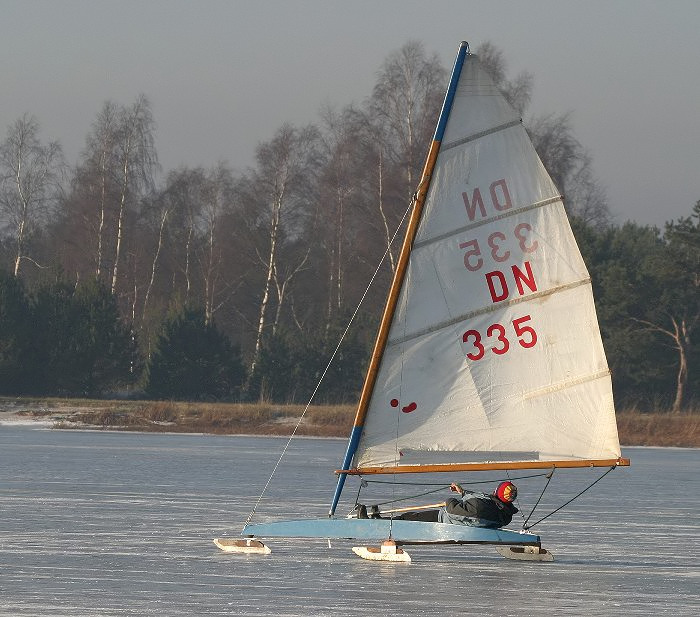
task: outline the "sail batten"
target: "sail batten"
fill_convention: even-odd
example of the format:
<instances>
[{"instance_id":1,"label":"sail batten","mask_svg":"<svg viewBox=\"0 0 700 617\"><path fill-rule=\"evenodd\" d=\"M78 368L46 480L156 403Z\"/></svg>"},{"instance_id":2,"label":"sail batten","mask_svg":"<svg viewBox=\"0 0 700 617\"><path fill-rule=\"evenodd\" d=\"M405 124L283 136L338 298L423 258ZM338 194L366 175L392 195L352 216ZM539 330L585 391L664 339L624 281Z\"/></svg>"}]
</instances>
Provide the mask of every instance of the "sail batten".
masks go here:
<instances>
[{"instance_id":1,"label":"sail batten","mask_svg":"<svg viewBox=\"0 0 700 617\"><path fill-rule=\"evenodd\" d=\"M531 204L510 210L505 213L499 214L490 218L469 224L436 237L425 239L415 243L413 247L414 251L430 245L473 230L485 225L507 218L516 216L525 213L529 211L562 201L564 196L558 195L553 197Z\"/></svg>"},{"instance_id":2,"label":"sail batten","mask_svg":"<svg viewBox=\"0 0 700 617\"><path fill-rule=\"evenodd\" d=\"M405 335L401 338L393 339L390 338L387 343L387 347L394 345L399 345L432 333L440 331L466 321L477 316L484 315L501 310L506 306L511 306L535 300L584 285L590 284L590 277L580 280L525 296L504 301L488 306L483 307L472 312L456 316L446 321L432 325L424 330Z\"/></svg>"},{"instance_id":3,"label":"sail batten","mask_svg":"<svg viewBox=\"0 0 700 617\"><path fill-rule=\"evenodd\" d=\"M554 383L546 387L523 394L523 399L528 399L546 395L559 390L564 390L591 381L602 379L606 379L610 377L611 373L610 369L605 369L592 374L583 375L576 378Z\"/></svg>"},{"instance_id":4,"label":"sail batten","mask_svg":"<svg viewBox=\"0 0 700 617\"><path fill-rule=\"evenodd\" d=\"M517 119L480 132L442 145L441 147L441 151L446 151L459 146L482 138L516 126L520 126L522 123L522 119Z\"/></svg>"}]
</instances>

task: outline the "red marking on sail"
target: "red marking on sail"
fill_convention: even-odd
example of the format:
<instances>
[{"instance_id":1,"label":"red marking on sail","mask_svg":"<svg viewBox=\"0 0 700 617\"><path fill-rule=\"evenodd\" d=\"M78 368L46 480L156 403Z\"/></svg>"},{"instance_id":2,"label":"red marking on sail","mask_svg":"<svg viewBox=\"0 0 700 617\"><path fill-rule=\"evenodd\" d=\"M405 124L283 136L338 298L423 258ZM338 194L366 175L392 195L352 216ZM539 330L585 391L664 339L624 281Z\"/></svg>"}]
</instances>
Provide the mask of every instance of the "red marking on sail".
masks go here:
<instances>
[{"instance_id":1,"label":"red marking on sail","mask_svg":"<svg viewBox=\"0 0 700 617\"><path fill-rule=\"evenodd\" d=\"M403 413L409 413L417 409L417 405L414 401L406 406L402 407L401 409ZM390 405L395 408L399 406L399 400L395 398L390 400Z\"/></svg>"}]
</instances>

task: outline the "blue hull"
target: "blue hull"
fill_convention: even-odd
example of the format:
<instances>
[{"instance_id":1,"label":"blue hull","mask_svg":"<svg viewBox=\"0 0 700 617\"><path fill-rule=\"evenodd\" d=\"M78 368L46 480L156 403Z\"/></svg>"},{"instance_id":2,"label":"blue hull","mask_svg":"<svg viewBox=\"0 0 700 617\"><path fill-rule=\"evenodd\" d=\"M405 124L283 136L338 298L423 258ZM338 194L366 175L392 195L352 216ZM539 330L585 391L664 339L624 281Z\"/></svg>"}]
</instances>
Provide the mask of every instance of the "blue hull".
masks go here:
<instances>
[{"instance_id":1,"label":"blue hull","mask_svg":"<svg viewBox=\"0 0 700 617\"><path fill-rule=\"evenodd\" d=\"M521 533L504 529L491 529L444 523L381 519L331 518L292 520L248 525L243 529L242 536L268 537L376 540L381 541L390 538L399 543L458 543L524 545L540 545L540 536L528 533Z\"/></svg>"}]
</instances>

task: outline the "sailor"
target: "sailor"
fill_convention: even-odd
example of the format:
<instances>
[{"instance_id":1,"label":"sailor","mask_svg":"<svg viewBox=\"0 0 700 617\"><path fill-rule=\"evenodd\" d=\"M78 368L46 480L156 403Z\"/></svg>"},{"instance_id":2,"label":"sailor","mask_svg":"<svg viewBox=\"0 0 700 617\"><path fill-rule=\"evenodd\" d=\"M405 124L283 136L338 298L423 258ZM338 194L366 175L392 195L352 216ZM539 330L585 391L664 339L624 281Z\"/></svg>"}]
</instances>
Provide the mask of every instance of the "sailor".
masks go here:
<instances>
[{"instance_id":1,"label":"sailor","mask_svg":"<svg viewBox=\"0 0 700 617\"><path fill-rule=\"evenodd\" d=\"M448 499L444 508L440 508L438 518L439 522L494 528L499 528L509 524L513 516L518 510L512 503L517 496L517 487L508 480L500 483L491 495L480 492L465 491L461 486L455 483L451 483L450 490L459 494L461 499L452 498Z\"/></svg>"},{"instance_id":2,"label":"sailor","mask_svg":"<svg viewBox=\"0 0 700 617\"><path fill-rule=\"evenodd\" d=\"M449 486L451 491L459 494L461 498L451 498L447 500L443 508L414 512L407 512L397 517L397 519L415 521L440 522L490 528L499 528L509 524L513 516L518 510L512 503L517 496L517 488L512 482L504 481L499 484L492 494L464 490L459 484L453 483ZM375 506L368 517L365 506L360 506L358 518L379 518Z\"/></svg>"}]
</instances>

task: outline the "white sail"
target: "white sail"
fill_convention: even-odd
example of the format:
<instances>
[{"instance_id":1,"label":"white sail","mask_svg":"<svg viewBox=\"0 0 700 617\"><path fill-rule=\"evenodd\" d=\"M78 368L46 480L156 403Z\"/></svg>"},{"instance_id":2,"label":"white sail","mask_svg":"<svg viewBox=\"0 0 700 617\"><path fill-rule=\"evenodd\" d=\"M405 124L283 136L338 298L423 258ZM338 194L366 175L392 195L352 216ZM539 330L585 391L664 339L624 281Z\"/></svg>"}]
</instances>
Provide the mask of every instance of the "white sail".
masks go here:
<instances>
[{"instance_id":1,"label":"white sail","mask_svg":"<svg viewBox=\"0 0 700 617\"><path fill-rule=\"evenodd\" d=\"M353 462L355 468L482 462L614 459L620 456L610 377L598 327L589 277L569 225L560 195L538 157L519 118L473 56L469 55L464 62L377 376Z\"/></svg>"}]
</instances>

